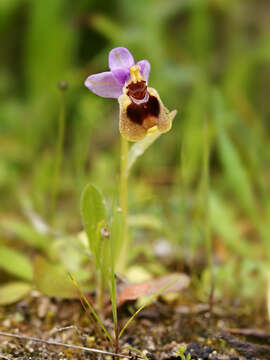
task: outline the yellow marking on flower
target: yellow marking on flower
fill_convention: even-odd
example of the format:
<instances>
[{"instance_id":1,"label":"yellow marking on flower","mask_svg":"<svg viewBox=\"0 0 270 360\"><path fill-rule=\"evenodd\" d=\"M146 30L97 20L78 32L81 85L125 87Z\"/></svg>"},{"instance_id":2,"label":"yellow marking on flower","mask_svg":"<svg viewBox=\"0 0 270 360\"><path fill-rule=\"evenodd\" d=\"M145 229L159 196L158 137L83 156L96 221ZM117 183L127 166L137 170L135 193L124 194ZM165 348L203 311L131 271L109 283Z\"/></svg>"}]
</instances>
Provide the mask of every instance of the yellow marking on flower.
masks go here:
<instances>
[{"instance_id":1,"label":"yellow marking on flower","mask_svg":"<svg viewBox=\"0 0 270 360\"><path fill-rule=\"evenodd\" d=\"M167 131L170 131L172 127L172 119L170 119L169 127ZM175 115L174 114L174 116L175 116Z\"/></svg>"},{"instance_id":2,"label":"yellow marking on flower","mask_svg":"<svg viewBox=\"0 0 270 360\"><path fill-rule=\"evenodd\" d=\"M149 133L153 133L157 131L158 129L157 125L156 125L152 127L147 130L148 135Z\"/></svg>"},{"instance_id":3,"label":"yellow marking on flower","mask_svg":"<svg viewBox=\"0 0 270 360\"><path fill-rule=\"evenodd\" d=\"M140 72L141 68L139 65L132 65L134 66L130 67L130 73L131 79L133 83L136 83L142 80L143 80L142 76Z\"/></svg>"}]
</instances>

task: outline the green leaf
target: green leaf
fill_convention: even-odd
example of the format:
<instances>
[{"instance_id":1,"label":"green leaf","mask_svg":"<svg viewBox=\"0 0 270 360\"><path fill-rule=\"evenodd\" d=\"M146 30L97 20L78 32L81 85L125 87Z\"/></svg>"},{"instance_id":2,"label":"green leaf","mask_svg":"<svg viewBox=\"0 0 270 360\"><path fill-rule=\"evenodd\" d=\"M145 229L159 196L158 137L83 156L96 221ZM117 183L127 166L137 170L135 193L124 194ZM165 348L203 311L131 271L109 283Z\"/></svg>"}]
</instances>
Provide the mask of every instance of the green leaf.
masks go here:
<instances>
[{"instance_id":1,"label":"green leaf","mask_svg":"<svg viewBox=\"0 0 270 360\"><path fill-rule=\"evenodd\" d=\"M16 236L17 239L24 243L31 246L32 247L42 250L47 250L48 248L48 236L44 234L42 234L38 232L30 225L19 220L7 219L0 221L0 229L1 229L6 232L11 234L12 236Z\"/></svg>"},{"instance_id":2,"label":"green leaf","mask_svg":"<svg viewBox=\"0 0 270 360\"><path fill-rule=\"evenodd\" d=\"M120 37L121 39L123 33L121 27L119 27L119 23L113 21L112 19L101 14L95 14L94 16L93 14L92 24L93 28L107 38L114 42L118 42Z\"/></svg>"},{"instance_id":3,"label":"green leaf","mask_svg":"<svg viewBox=\"0 0 270 360\"><path fill-rule=\"evenodd\" d=\"M191 185L200 176L203 152L203 137L202 135L207 105L206 104L207 100L205 95L208 91L207 86L202 81L198 81L190 98L187 104L186 115L184 119L181 151L181 172L182 186L188 190Z\"/></svg>"},{"instance_id":4,"label":"green leaf","mask_svg":"<svg viewBox=\"0 0 270 360\"><path fill-rule=\"evenodd\" d=\"M128 221L129 225L133 227L139 228L143 228L152 230L161 231L164 229L164 225L161 220L157 217L153 215L149 214L139 214L135 215L129 216Z\"/></svg>"},{"instance_id":5,"label":"green leaf","mask_svg":"<svg viewBox=\"0 0 270 360\"><path fill-rule=\"evenodd\" d=\"M128 158L128 163L127 165L128 173L136 161L138 157L142 156L145 151L158 139L161 134L158 130L156 132L148 134L141 140L132 145L129 151Z\"/></svg>"},{"instance_id":6,"label":"green leaf","mask_svg":"<svg viewBox=\"0 0 270 360\"><path fill-rule=\"evenodd\" d=\"M11 282L0 287L0 305L8 305L16 302L22 299L29 293L32 288L32 285L28 283L22 282Z\"/></svg>"},{"instance_id":7,"label":"green leaf","mask_svg":"<svg viewBox=\"0 0 270 360\"><path fill-rule=\"evenodd\" d=\"M77 292L69 278L67 272L64 267L58 264L53 264L49 263L46 259L38 255L35 260L34 267L34 282L39 291L48 296L54 297L65 298L77 298Z\"/></svg>"},{"instance_id":8,"label":"green leaf","mask_svg":"<svg viewBox=\"0 0 270 360\"><path fill-rule=\"evenodd\" d=\"M11 24L11 17L16 11L20 4L21 6L22 2L21 0L1 0L0 3L0 27L2 27L4 25L8 24L8 22L9 20Z\"/></svg>"},{"instance_id":9,"label":"green leaf","mask_svg":"<svg viewBox=\"0 0 270 360\"><path fill-rule=\"evenodd\" d=\"M0 267L10 274L15 276L24 280L32 281L33 279L33 269L32 265L30 261L26 256L19 252L15 250L11 249L6 246L2 245L4 246L0 246Z\"/></svg>"},{"instance_id":10,"label":"green leaf","mask_svg":"<svg viewBox=\"0 0 270 360\"><path fill-rule=\"evenodd\" d=\"M242 203L243 207L251 214L254 215L254 201L251 183L247 172L236 148L223 128L218 134L218 138L219 150L222 163L224 167L225 173L228 181L234 191L236 195Z\"/></svg>"},{"instance_id":11,"label":"green leaf","mask_svg":"<svg viewBox=\"0 0 270 360\"><path fill-rule=\"evenodd\" d=\"M90 249L95 257L96 261L99 260L98 254L100 251L100 242L101 238L99 229L101 229L101 224L105 223L106 217L106 211L104 201L101 193L93 184L88 184L84 190L82 194L81 201L81 214L83 221L84 226L87 234Z\"/></svg>"},{"instance_id":12,"label":"green leaf","mask_svg":"<svg viewBox=\"0 0 270 360\"><path fill-rule=\"evenodd\" d=\"M47 0L46 2L40 1L31 1L28 11L29 21L26 30L24 41L25 49L24 53L25 57L24 70L28 77L27 86L28 94L47 97L52 94L59 79L65 79L66 75L71 63L71 55L75 45L75 37L76 33L70 28L66 26L66 22L64 14L67 9L67 5L65 0ZM52 105L47 110L47 114L40 114L39 122L46 118L48 121L48 114L54 109ZM45 110L46 104L43 100L42 106ZM54 54L53 58L50 54Z\"/></svg>"},{"instance_id":13,"label":"green leaf","mask_svg":"<svg viewBox=\"0 0 270 360\"><path fill-rule=\"evenodd\" d=\"M213 229L222 239L227 246L235 253L243 256L244 257L248 257L252 256L252 252L250 247L247 242L242 237L238 229L237 225L236 216L234 213L233 209L228 206L218 195L212 192L209 199L210 203L210 212L211 224Z\"/></svg>"}]
</instances>

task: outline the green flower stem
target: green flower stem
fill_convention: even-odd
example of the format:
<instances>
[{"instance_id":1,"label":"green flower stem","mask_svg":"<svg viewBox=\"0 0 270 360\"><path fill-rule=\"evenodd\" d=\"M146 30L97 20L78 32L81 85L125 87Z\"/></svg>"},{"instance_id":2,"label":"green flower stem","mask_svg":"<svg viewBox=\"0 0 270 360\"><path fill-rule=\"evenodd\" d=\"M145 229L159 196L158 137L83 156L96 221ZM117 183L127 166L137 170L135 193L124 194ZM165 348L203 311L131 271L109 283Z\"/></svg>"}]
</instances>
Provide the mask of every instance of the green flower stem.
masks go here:
<instances>
[{"instance_id":1,"label":"green flower stem","mask_svg":"<svg viewBox=\"0 0 270 360\"><path fill-rule=\"evenodd\" d=\"M61 166L63 154L63 149L65 133L66 113L65 93L65 89L60 88L61 92L61 101L59 117L58 122L58 131L57 144L55 160L54 171L52 179L51 201L50 214L49 216L51 224L54 220L55 212L57 198L59 190L59 182Z\"/></svg>"},{"instance_id":2,"label":"green flower stem","mask_svg":"<svg viewBox=\"0 0 270 360\"><path fill-rule=\"evenodd\" d=\"M210 190L210 179L209 175L210 159L210 134L208 121L206 118L203 125L204 135L203 164L203 173L204 195L205 221L205 241L207 256L209 272L210 272L210 287L211 285L209 296L209 302L211 308L213 301L214 281L214 271L213 267L212 246L212 240L210 218L209 196Z\"/></svg>"},{"instance_id":3,"label":"green flower stem","mask_svg":"<svg viewBox=\"0 0 270 360\"><path fill-rule=\"evenodd\" d=\"M120 259L119 268L119 272L124 272L127 264L127 258L129 242L128 225L128 141L121 135L121 162L120 185L120 206L123 212L123 240L122 253Z\"/></svg>"},{"instance_id":4,"label":"green flower stem","mask_svg":"<svg viewBox=\"0 0 270 360\"><path fill-rule=\"evenodd\" d=\"M98 270L98 284L97 301L97 307L99 314L102 314L104 309L104 304L105 288L105 284L104 277L101 270Z\"/></svg>"}]
</instances>

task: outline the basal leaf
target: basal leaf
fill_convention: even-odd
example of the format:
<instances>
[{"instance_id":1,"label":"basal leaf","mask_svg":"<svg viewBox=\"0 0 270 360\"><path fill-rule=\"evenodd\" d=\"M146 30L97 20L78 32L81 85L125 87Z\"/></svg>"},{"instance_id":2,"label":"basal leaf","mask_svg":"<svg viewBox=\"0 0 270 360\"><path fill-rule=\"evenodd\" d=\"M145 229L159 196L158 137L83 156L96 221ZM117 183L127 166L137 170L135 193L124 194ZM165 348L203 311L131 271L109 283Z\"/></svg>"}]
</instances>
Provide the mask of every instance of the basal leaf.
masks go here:
<instances>
[{"instance_id":1,"label":"basal leaf","mask_svg":"<svg viewBox=\"0 0 270 360\"><path fill-rule=\"evenodd\" d=\"M0 245L0 268L1 268L10 274L15 276L24 280L31 281L33 280L33 270L32 265L28 257L17 251L10 248L6 246L2 245L1 247Z\"/></svg>"},{"instance_id":2,"label":"basal leaf","mask_svg":"<svg viewBox=\"0 0 270 360\"><path fill-rule=\"evenodd\" d=\"M77 292L69 277L67 272L64 267L58 264L53 264L49 263L46 259L38 255L35 260L34 267L34 282L39 291L48 296L63 298L77 298Z\"/></svg>"},{"instance_id":3,"label":"basal leaf","mask_svg":"<svg viewBox=\"0 0 270 360\"><path fill-rule=\"evenodd\" d=\"M29 293L32 288L32 285L28 283L24 282L10 282L12 283L5 284L1 286L0 287L0 305L8 305L16 302L22 299Z\"/></svg>"},{"instance_id":4,"label":"basal leaf","mask_svg":"<svg viewBox=\"0 0 270 360\"><path fill-rule=\"evenodd\" d=\"M104 201L100 191L92 184L88 184L84 190L82 194L81 201L81 214L88 239L90 248L96 259L100 248L100 242L99 244L101 238L98 233L98 228L100 224L106 220L106 211Z\"/></svg>"},{"instance_id":5,"label":"basal leaf","mask_svg":"<svg viewBox=\"0 0 270 360\"><path fill-rule=\"evenodd\" d=\"M42 250L46 251L48 247L48 235L42 234L37 231L30 225L20 220L6 219L1 219L0 224L0 229L13 236L20 241L32 247Z\"/></svg>"}]
</instances>

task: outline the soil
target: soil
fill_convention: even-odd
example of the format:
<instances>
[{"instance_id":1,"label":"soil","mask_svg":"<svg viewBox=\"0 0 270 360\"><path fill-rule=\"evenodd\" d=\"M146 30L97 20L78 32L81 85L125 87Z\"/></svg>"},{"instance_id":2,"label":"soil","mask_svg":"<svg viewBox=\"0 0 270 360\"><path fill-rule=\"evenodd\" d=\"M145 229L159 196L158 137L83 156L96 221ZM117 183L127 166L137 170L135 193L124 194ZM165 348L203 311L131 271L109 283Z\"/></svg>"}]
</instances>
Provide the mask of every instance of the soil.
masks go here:
<instances>
[{"instance_id":1,"label":"soil","mask_svg":"<svg viewBox=\"0 0 270 360\"><path fill-rule=\"evenodd\" d=\"M129 355L135 358L143 356L151 360L182 360L189 357L194 360L241 360L270 359L270 334L267 320L263 314L256 314L245 305L239 303L228 306L215 304L211 309L207 304L193 303L189 300L186 304L166 303L158 301L143 310L131 324L121 338L119 353ZM35 291L26 299L14 305L0 308L0 331L70 344L109 351L114 351L97 325L91 321L78 300L62 300L46 297ZM42 360L89 359L103 359L104 355L37 342L30 340L4 337L0 335L0 359ZM119 324L123 324L135 310L135 302L130 302L123 305L119 310ZM110 316L104 320L105 327L113 334L113 324ZM179 353L179 346L185 349L185 354L181 357ZM134 350L126 350L128 346Z\"/></svg>"}]
</instances>

